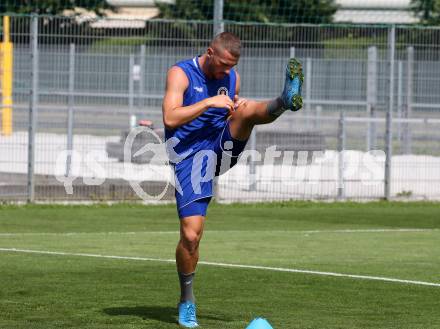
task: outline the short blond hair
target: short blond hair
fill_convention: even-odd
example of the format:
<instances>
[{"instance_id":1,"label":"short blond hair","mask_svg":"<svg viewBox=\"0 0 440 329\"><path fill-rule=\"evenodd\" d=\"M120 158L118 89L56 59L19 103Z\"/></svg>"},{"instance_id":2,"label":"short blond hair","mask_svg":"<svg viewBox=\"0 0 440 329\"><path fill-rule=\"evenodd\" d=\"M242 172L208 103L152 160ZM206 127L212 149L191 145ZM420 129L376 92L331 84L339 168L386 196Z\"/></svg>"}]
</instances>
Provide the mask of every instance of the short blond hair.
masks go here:
<instances>
[{"instance_id":1,"label":"short blond hair","mask_svg":"<svg viewBox=\"0 0 440 329\"><path fill-rule=\"evenodd\" d=\"M238 36L230 32L223 32L215 36L211 43L211 47L215 48L216 47L221 47L221 48L226 50L231 53L232 56L238 57L240 56L241 48L241 42Z\"/></svg>"}]
</instances>

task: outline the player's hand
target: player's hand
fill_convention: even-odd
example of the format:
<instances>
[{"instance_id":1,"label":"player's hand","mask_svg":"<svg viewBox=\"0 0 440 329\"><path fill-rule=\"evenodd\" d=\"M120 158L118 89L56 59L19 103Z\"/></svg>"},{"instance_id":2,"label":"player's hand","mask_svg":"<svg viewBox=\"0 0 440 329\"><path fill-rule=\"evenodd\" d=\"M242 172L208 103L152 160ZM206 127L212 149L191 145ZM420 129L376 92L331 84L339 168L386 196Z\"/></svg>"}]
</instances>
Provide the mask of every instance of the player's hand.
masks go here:
<instances>
[{"instance_id":1,"label":"player's hand","mask_svg":"<svg viewBox=\"0 0 440 329\"><path fill-rule=\"evenodd\" d=\"M224 95L218 95L207 99L207 103L208 107L223 108L227 109L230 113L234 110L234 102L228 96Z\"/></svg>"},{"instance_id":2,"label":"player's hand","mask_svg":"<svg viewBox=\"0 0 440 329\"><path fill-rule=\"evenodd\" d=\"M237 95L235 95L234 98L234 110L236 110L240 107L246 107L248 102L249 101L245 98L242 98Z\"/></svg>"}]
</instances>

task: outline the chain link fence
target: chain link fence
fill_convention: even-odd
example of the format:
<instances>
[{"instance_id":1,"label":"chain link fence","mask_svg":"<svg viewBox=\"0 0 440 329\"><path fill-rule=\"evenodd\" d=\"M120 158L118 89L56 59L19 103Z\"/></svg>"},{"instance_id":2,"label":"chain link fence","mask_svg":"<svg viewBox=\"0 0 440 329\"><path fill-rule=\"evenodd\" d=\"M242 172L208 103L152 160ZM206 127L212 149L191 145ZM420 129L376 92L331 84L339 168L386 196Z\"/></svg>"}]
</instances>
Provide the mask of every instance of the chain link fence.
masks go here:
<instances>
[{"instance_id":1,"label":"chain link fence","mask_svg":"<svg viewBox=\"0 0 440 329\"><path fill-rule=\"evenodd\" d=\"M238 165L219 178L216 190L218 201L256 201L302 199L352 199L361 200L388 198L440 199L440 93L440 30L433 28L339 25L274 25L225 23L224 29L238 34L243 42L243 50L238 67L242 80L242 96L255 99L266 99L279 96L284 80L283 71L287 58L297 56L304 65L305 83L303 88L304 106L302 112L285 114L273 124L257 127L246 148L259 153L243 156ZM176 62L203 53L213 34L213 23L157 20L119 24L114 28L95 27L89 22L78 22L78 18L37 16L12 16L10 20L13 66L9 73L2 68L2 94L5 99L4 86L8 76L13 80L13 105L1 105L1 124L4 129L9 119L3 114L12 109L12 132L0 134L0 200L140 200L129 182L121 153L126 136L139 120L151 120L159 137L163 136L161 106L167 69ZM164 159L157 159L147 164L136 164L139 175L133 178L148 194L157 195L167 188L162 200L172 200L174 191L167 183L171 173ZM271 162L265 161L275 145L280 154ZM66 181L71 183L71 194L66 192Z\"/></svg>"}]
</instances>

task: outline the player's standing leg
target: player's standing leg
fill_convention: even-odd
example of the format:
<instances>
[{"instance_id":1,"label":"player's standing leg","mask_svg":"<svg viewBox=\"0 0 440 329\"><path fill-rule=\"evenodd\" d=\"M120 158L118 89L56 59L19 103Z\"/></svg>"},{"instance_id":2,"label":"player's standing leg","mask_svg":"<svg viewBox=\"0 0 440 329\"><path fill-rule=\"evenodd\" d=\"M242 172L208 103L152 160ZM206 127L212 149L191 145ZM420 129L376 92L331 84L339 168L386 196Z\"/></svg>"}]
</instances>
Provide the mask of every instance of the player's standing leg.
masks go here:
<instances>
[{"instance_id":1,"label":"player's standing leg","mask_svg":"<svg viewBox=\"0 0 440 329\"><path fill-rule=\"evenodd\" d=\"M193 216L184 217L180 219L180 240L178 243L176 250L176 261L180 284L181 290L181 297L178 307L179 317L178 321L180 325L189 328L193 328L198 327L196 316L195 298L193 292L193 281L199 256L199 244L203 231L205 217L197 215Z\"/></svg>"}]
</instances>

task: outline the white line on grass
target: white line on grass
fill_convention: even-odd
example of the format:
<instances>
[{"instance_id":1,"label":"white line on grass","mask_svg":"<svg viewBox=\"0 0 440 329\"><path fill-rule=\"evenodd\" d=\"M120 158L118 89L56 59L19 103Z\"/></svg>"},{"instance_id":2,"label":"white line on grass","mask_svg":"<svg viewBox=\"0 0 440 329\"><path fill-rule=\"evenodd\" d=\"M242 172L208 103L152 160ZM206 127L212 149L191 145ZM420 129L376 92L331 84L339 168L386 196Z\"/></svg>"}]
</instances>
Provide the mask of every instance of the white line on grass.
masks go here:
<instances>
[{"instance_id":1,"label":"white line on grass","mask_svg":"<svg viewBox=\"0 0 440 329\"><path fill-rule=\"evenodd\" d=\"M203 261L199 261L198 264L211 266L232 268L251 269L271 271L294 273L310 274L315 275L350 278L355 279L370 280L418 285L440 287L440 283L435 283L422 281L406 280L386 277L359 275L346 274L331 272L326 272L294 269L288 268L270 267L254 265L235 264ZM141 261L149 261L169 263L175 263L175 259L167 259L125 256L105 255L100 254L78 253L54 251L47 251L23 249L11 248L0 248L0 251L7 252L27 253L51 255L88 257L112 259L134 260Z\"/></svg>"},{"instance_id":2,"label":"white line on grass","mask_svg":"<svg viewBox=\"0 0 440 329\"><path fill-rule=\"evenodd\" d=\"M282 233L287 234L291 233L302 234L336 233L381 233L394 232L401 233L410 232L408 233L417 232L428 232L439 231L439 229L433 228L431 229L403 228L401 229L351 229L329 230L206 230L205 233ZM115 231L111 232L8 232L0 233L0 236L52 236L96 235L125 235L148 234L179 234L179 231L140 231L118 232Z\"/></svg>"}]
</instances>

